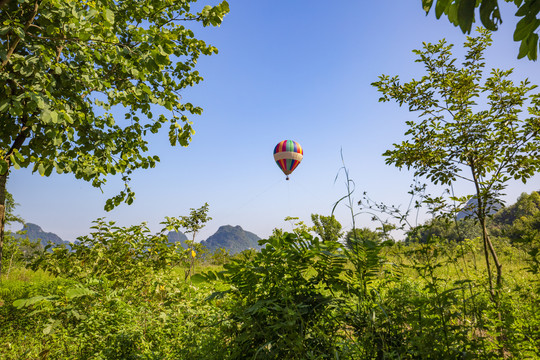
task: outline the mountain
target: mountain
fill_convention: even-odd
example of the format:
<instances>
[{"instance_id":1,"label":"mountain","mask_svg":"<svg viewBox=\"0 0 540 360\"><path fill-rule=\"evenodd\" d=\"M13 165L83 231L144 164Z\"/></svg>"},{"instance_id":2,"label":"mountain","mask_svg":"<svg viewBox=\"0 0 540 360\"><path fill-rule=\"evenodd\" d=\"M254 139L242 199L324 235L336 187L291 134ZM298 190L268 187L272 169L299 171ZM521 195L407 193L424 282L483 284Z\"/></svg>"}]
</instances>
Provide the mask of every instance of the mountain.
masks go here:
<instances>
[{"instance_id":1,"label":"mountain","mask_svg":"<svg viewBox=\"0 0 540 360\"><path fill-rule=\"evenodd\" d=\"M258 243L259 237L255 234L244 230L239 226L224 225L220 227L215 234L211 235L206 241L200 241L205 246L212 252L220 248L224 248L230 251L231 254L235 254L247 249L251 248L259 250L261 248Z\"/></svg>"},{"instance_id":2,"label":"mountain","mask_svg":"<svg viewBox=\"0 0 540 360\"><path fill-rule=\"evenodd\" d=\"M185 249L185 241L189 239L187 237L184 233L180 232L170 231L167 235L169 242L172 243L180 242L183 248L184 247Z\"/></svg>"},{"instance_id":3,"label":"mountain","mask_svg":"<svg viewBox=\"0 0 540 360\"><path fill-rule=\"evenodd\" d=\"M50 242L56 245L60 245L64 244L70 247L71 243L62 239L57 235L51 232L46 232L39 226L35 224L31 223L26 223L22 230L27 232L23 234L11 234L17 238L28 238L33 241L39 241L43 247L47 245L49 241Z\"/></svg>"},{"instance_id":4,"label":"mountain","mask_svg":"<svg viewBox=\"0 0 540 360\"><path fill-rule=\"evenodd\" d=\"M471 217L476 209L478 202L476 198L471 198L467 203L464 209L459 212L458 213L456 218L459 220L469 217ZM488 213L488 215L492 215L498 212L502 207L503 206L499 203L495 203L490 209Z\"/></svg>"}]
</instances>

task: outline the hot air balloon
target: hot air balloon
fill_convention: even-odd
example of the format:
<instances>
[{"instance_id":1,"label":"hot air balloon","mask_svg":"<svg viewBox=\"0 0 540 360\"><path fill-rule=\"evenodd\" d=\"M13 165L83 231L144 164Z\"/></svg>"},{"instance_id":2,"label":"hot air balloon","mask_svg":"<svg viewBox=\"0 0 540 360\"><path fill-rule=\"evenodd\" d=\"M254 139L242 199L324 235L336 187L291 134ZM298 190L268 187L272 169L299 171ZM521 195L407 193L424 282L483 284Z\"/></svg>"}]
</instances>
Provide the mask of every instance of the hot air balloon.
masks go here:
<instances>
[{"instance_id":1,"label":"hot air balloon","mask_svg":"<svg viewBox=\"0 0 540 360\"><path fill-rule=\"evenodd\" d=\"M283 140L276 145L274 149L274 158L277 164L286 176L287 174L286 180L290 180L289 179L288 175L292 173L300 163L303 157L303 150L301 146L297 142L290 140Z\"/></svg>"}]
</instances>

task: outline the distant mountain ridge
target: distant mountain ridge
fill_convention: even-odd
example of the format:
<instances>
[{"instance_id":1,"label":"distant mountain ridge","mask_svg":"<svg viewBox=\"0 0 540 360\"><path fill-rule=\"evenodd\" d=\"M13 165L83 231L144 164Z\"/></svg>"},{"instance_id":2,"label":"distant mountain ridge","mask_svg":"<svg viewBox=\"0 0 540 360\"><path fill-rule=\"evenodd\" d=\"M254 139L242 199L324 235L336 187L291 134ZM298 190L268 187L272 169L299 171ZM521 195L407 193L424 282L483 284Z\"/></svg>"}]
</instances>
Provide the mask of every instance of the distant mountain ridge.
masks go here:
<instances>
[{"instance_id":1,"label":"distant mountain ridge","mask_svg":"<svg viewBox=\"0 0 540 360\"><path fill-rule=\"evenodd\" d=\"M472 217L478 205L478 200L475 198L470 198L463 209L457 213L457 217L456 215L457 220L466 219L464 218ZM490 209L489 210L488 215L493 215L499 211L503 206L501 204L497 203L497 204L492 205Z\"/></svg>"},{"instance_id":2,"label":"distant mountain ridge","mask_svg":"<svg viewBox=\"0 0 540 360\"><path fill-rule=\"evenodd\" d=\"M212 235L205 241L201 241L201 244L207 247L209 251L213 252L219 248L223 248L230 251L232 255L251 248L258 250L261 248L258 243L261 238L255 234L244 230L239 226L224 225L219 228L216 233Z\"/></svg>"},{"instance_id":3,"label":"distant mountain ridge","mask_svg":"<svg viewBox=\"0 0 540 360\"><path fill-rule=\"evenodd\" d=\"M180 232L170 231L167 235L168 239L170 243L175 243L180 242L181 246L186 248L185 241L189 239L187 237L184 233Z\"/></svg>"},{"instance_id":4,"label":"distant mountain ridge","mask_svg":"<svg viewBox=\"0 0 540 360\"><path fill-rule=\"evenodd\" d=\"M50 242L56 245L65 245L70 246L71 244L70 242L62 239L54 233L50 232L46 232L39 226L35 224L31 223L26 223L22 230L26 232L22 234L11 233L16 238L27 238L33 241L39 241L42 246L44 247Z\"/></svg>"},{"instance_id":5,"label":"distant mountain ridge","mask_svg":"<svg viewBox=\"0 0 540 360\"><path fill-rule=\"evenodd\" d=\"M201 241L201 244L208 248L211 253L220 248L228 250L232 255L251 248L261 250L258 241L262 239L255 234L245 230L238 226L225 225L220 227L217 231L206 240ZM39 241L44 248L50 242L57 245L65 245L70 247L71 243L62 239L57 235L51 232L46 232L38 225L31 223L26 223L22 230L27 232L24 234L19 234L13 233L12 235L18 238L28 238L32 241ZM179 242L183 247L186 247L185 242L188 238L184 233L171 231L166 235L170 243L175 243Z\"/></svg>"}]
</instances>

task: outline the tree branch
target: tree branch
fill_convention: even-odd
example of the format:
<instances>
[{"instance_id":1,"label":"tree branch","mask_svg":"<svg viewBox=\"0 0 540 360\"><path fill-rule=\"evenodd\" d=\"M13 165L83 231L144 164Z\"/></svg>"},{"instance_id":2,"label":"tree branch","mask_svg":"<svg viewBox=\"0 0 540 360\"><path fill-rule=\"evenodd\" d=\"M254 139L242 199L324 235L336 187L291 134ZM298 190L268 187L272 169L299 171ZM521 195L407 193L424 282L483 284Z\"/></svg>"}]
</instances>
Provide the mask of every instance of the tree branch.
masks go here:
<instances>
[{"instance_id":1,"label":"tree branch","mask_svg":"<svg viewBox=\"0 0 540 360\"><path fill-rule=\"evenodd\" d=\"M8 63L10 58L15 50L17 46L20 41L20 37L17 37L17 39L11 46L8 50L7 55L6 53L6 58L2 63L0 67L0 70L4 68L4 66ZM37 0L34 5L34 7L32 15L25 25L24 30L25 34L34 20L37 14L39 8L39 4ZM3 4L1 2L0 4L0 8L1 8ZM5 1L6 2L10 0L0 0L1 1Z\"/></svg>"},{"instance_id":2,"label":"tree branch","mask_svg":"<svg viewBox=\"0 0 540 360\"><path fill-rule=\"evenodd\" d=\"M20 131L16 138L11 147L4 157L5 160L9 162L9 158L13 153L15 150L19 150L24 142L28 136L28 130L31 128L27 126L26 125L28 119L28 115L26 113L22 118L22 126Z\"/></svg>"}]
</instances>

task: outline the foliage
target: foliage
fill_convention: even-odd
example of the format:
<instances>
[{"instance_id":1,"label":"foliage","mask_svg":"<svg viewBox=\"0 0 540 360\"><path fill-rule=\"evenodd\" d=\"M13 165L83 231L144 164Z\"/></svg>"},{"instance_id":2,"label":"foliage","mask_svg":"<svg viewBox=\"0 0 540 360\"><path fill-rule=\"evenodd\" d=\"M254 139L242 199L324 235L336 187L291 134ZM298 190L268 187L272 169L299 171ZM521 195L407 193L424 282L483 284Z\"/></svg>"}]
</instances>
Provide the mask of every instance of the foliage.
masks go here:
<instances>
[{"instance_id":1,"label":"foliage","mask_svg":"<svg viewBox=\"0 0 540 360\"><path fill-rule=\"evenodd\" d=\"M191 21L218 27L229 9L226 1L213 7L206 6L197 14L190 12L193 0L183 1L111 1L7 1L0 14L0 87L5 95L0 102L0 175L6 174L11 166L17 168L30 166L41 175L49 176L54 169L59 173L73 173L76 178L92 182L93 186L102 187L108 174L122 174L127 188L108 202L106 208L110 209L124 200L131 204L134 194L127 184L131 172L135 169L153 167L159 158L143 154L148 150L145 135L158 132L161 127L168 124L171 145L180 144L186 147L194 131L185 113L200 114L202 109L181 100L180 91L201 81L202 77L194 68L200 56L216 53L217 49L197 39L192 31L184 25ZM125 113L125 121L113 117L111 110L122 111L117 105L121 105ZM170 114L153 118L153 112L159 108Z\"/></svg>"},{"instance_id":2,"label":"foliage","mask_svg":"<svg viewBox=\"0 0 540 360\"><path fill-rule=\"evenodd\" d=\"M304 221L300 220L299 217L288 216L283 220L290 223L292 228L292 231L298 235L302 234L304 232L308 232L312 229L306 225ZM282 235L284 230L280 229L274 229L273 233L278 236Z\"/></svg>"},{"instance_id":3,"label":"foliage","mask_svg":"<svg viewBox=\"0 0 540 360\"><path fill-rule=\"evenodd\" d=\"M345 235L345 239L346 243L348 249L353 249L356 243L364 243L368 242L377 243L381 242L381 234L368 228L361 228L357 229L352 229Z\"/></svg>"},{"instance_id":4,"label":"foliage","mask_svg":"<svg viewBox=\"0 0 540 360\"><path fill-rule=\"evenodd\" d=\"M502 17L500 11L498 0L422 0L422 6L427 15L435 3L435 15L438 20L444 14L452 24L460 27L463 33L470 33L472 25L475 21L475 8L479 8L480 21L485 28L492 31L496 31L502 22ZM521 42L519 51L518 58L522 58L526 56L531 60L537 60L538 45L539 39L536 30L540 24L537 16L540 10L540 6L536 0L503 0L509 3L513 3L517 8L516 16L522 18L517 22L514 34L514 41Z\"/></svg>"},{"instance_id":5,"label":"foliage","mask_svg":"<svg viewBox=\"0 0 540 360\"><path fill-rule=\"evenodd\" d=\"M343 271L346 258L334 252L341 245L334 241L321 241L304 231L298 235L294 233L283 233L262 241L264 247L250 259L234 259L228 264L224 265L225 271L220 275L231 287L228 292L232 299L231 318L233 322L227 330L226 336L231 339L232 358L296 359L319 358L326 358L339 349L341 336L337 324L333 319L340 303L340 299L332 295L344 285L338 275ZM212 277L216 278L216 274L211 274L206 277Z\"/></svg>"},{"instance_id":6,"label":"foliage","mask_svg":"<svg viewBox=\"0 0 540 360\"><path fill-rule=\"evenodd\" d=\"M159 158L148 154L148 135L157 133L164 126L168 126L170 144L187 146L194 131L186 114L201 114L202 109L182 100L181 91L200 82L202 78L195 66L200 56L217 53L217 49L196 38L194 32L185 26L188 22L198 22L205 26L219 26L230 7L226 1L212 7L207 5L198 13L191 13L191 0L178 1L172 0L157 1L111 0L90 1L66 0L39 1L29 0L1 0L0 5L0 130L0 254L2 250L6 181L12 167L16 169L30 167L42 176L49 176L54 169L58 174L69 173L100 188L105 184L108 175L121 174L125 187L120 193L106 202L105 209L110 210L124 201L130 205L135 198L129 184L131 174L135 169L154 167ZM124 112L124 120L112 115L113 107L115 114ZM167 111L154 118L153 113Z\"/></svg>"},{"instance_id":7,"label":"foliage","mask_svg":"<svg viewBox=\"0 0 540 360\"><path fill-rule=\"evenodd\" d=\"M117 227L113 221L107 222L103 219L98 219L92 229L95 230L88 235L81 237L69 249L64 246L56 246L45 252L34 264L34 268L41 268L55 275L82 281L86 279L93 278L108 282L111 288L124 287L128 284L135 288L144 287L148 277L154 272L163 271L178 263L188 256L179 243L173 244L169 243L166 232L172 230L179 230L171 217L164 222L165 227L153 236L145 223L129 227Z\"/></svg>"},{"instance_id":8,"label":"foliage","mask_svg":"<svg viewBox=\"0 0 540 360\"><path fill-rule=\"evenodd\" d=\"M168 242L167 233L172 230L178 231L178 219L169 218L163 223L164 227L158 234L151 234L146 224L127 227L118 227L113 223L98 219L90 235L79 238L70 251L63 246L52 247L52 252L46 252L37 264L57 277L49 286L33 288L25 286L22 292L8 291L9 296L1 296L6 306L0 307L0 335L10 346L9 358L26 357L38 358L46 355L51 358L73 359L190 358L218 359L228 351L220 346L221 339L217 336L218 328L208 326L215 322L220 310L203 302L206 295L182 281L176 270L188 257L189 250L183 249L179 243L173 244ZM33 331L32 337L40 341L28 343L22 339L29 331ZM191 334L178 338L179 333ZM10 344L19 344L14 349Z\"/></svg>"},{"instance_id":9,"label":"foliage","mask_svg":"<svg viewBox=\"0 0 540 360\"><path fill-rule=\"evenodd\" d=\"M332 241L336 242L341 238L343 234L341 230L342 226L336 219L334 215L329 216L325 216L317 214L311 214L311 219L314 225L313 230L318 235L322 241Z\"/></svg>"},{"instance_id":10,"label":"foliage","mask_svg":"<svg viewBox=\"0 0 540 360\"><path fill-rule=\"evenodd\" d=\"M39 271L31 280L11 278L0 284L0 338L4 345L0 350L0 357L8 359L31 358L70 359L257 359L454 359L500 359L499 347L503 346L506 358L535 358L540 341L540 318L537 310L540 303L540 290L533 280L538 278L537 274L523 272L525 253L510 245L500 246L501 258L509 270L501 297L502 318L489 300L486 276L478 268L476 258L483 254L480 239L469 239L458 243L432 238L426 243L397 244L386 248L379 242L357 241L355 251L344 249L340 243L320 240L305 232L299 234L282 232L262 241L265 245L260 252L251 249L232 258L223 270L207 267L204 275L194 274L191 283L183 281L183 266L154 268L152 262L158 260L150 256L141 263L138 275L142 280L124 278L123 271L132 271L130 263L122 270L84 276L47 276ZM151 246L157 237L130 227L118 230L106 223L92 237L105 236L107 227L113 235L106 241L123 253L123 248L117 244L132 236ZM80 257L67 257L73 267L81 266ZM504 340L497 338L501 326L504 330ZM101 248L96 241L94 246L96 253ZM102 261L100 266L109 267L108 262Z\"/></svg>"},{"instance_id":11,"label":"foliage","mask_svg":"<svg viewBox=\"0 0 540 360\"><path fill-rule=\"evenodd\" d=\"M9 192L6 191L5 206L5 224L10 225L8 224L17 223L23 224L25 223L23 219L18 215L14 214L15 209L19 204L14 201L13 195Z\"/></svg>"},{"instance_id":12,"label":"foliage","mask_svg":"<svg viewBox=\"0 0 540 360\"><path fill-rule=\"evenodd\" d=\"M211 264L216 265L223 265L229 262L231 257L229 250L222 248L217 248L210 256L210 260Z\"/></svg>"},{"instance_id":13,"label":"foliage","mask_svg":"<svg viewBox=\"0 0 540 360\"><path fill-rule=\"evenodd\" d=\"M207 215L209 210L209 206L206 202L201 208L197 209L190 208L190 216L182 216L179 218L172 218L166 217L167 222L171 225L177 228L180 227L184 228L186 234L192 234L192 241L185 241L188 248L189 266L189 270L186 271L185 278L191 277L197 254L198 251L200 256L206 251L200 243L195 243L195 238L198 232L207 224L205 223L213 219Z\"/></svg>"},{"instance_id":14,"label":"foliage","mask_svg":"<svg viewBox=\"0 0 540 360\"><path fill-rule=\"evenodd\" d=\"M540 194L535 191L530 194L522 193L514 205L501 209L494 217L495 233L500 236L507 238L512 242L526 251L529 256L528 270L536 274L540 273Z\"/></svg>"},{"instance_id":15,"label":"foliage","mask_svg":"<svg viewBox=\"0 0 540 360\"><path fill-rule=\"evenodd\" d=\"M436 238L451 242L463 241L466 239L473 239L481 236L481 230L472 218L466 218L458 220L454 220L443 217L438 218L434 218L421 225L419 225L409 230L406 237L405 242L414 242L427 243Z\"/></svg>"},{"instance_id":16,"label":"foliage","mask_svg":"<svg viewBox=\"0 0 540 360\"><path fill-rule=\"evenodd\" d=\"M462 197L451 196L450 200L464 205L472 197L475 201L474 217L479 221L485 248L485 258L492 296L496 303L502 284L502 267L488 233L487 220L491 209L501 202L500 197L511 179L520 180L524 182L540 170L540 94L528 94L536 87L525 80L517 85L509 78L513 71L493 69L487 78L483 78L483 52L491 43L490 31L479 29L479 37L468 37L464 47L468 50L462 67L458 67L451 53L452 46L443 40L436 44L424 44L424 49L414 51L418 56L417 62L424 63L427 73L422 79L402 84L398 76L390 77L384 74L373 85L382 93L381 102L394 100L400 105L406 104L411 112L419 112L419 121L407 121L408 129L405 134L408 138L400 144L394 144L394 148L385 152L386 162L401 168L413 168L415 177L425 177L435 184L446 186L449 194L455 181L463 180L475 185L475 195ZM427 196L423 201L435 209L446 209L451 207L443 196L434 198ZM478 110L477 98L483 93L486 97L486 110ZM496 269L496 290L491 282L491 261ZM528 101L528 117L520 116Z\"/></svg>"},{"instance_id":17,"label":"foliage","mask_svg":"<svg viewBox=\"0 0 540 360\"><path fill-rule=\"evenodd\" d=\"M514 204L503 208L493 216L493 222L496 228L496 234L506 237L513 241L517 240L521 237L520 234L523 227L526 227L526 224L531 222L536 215L540 212L540 193L535 191L530 194L522 193Z\"/></svg>"},{"instance_id":18,"label":"foliage","mask_svg":"<svg viewBox=\"0 0 540 360\"><path fill-rule=\"evenodd\" d=\"M6 277L8 277L11 270L14 266L24 266L32 261L43 252L43 248L39 242L34 242L26 238L15 237L11 232L5 235L4 239L1 265L2 263L3 268L1 273L4 274L4 269L6 272Z\"/></svg>"}]
</instances>

